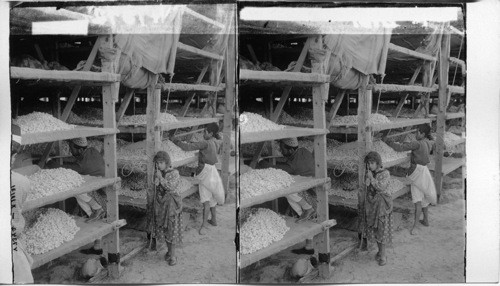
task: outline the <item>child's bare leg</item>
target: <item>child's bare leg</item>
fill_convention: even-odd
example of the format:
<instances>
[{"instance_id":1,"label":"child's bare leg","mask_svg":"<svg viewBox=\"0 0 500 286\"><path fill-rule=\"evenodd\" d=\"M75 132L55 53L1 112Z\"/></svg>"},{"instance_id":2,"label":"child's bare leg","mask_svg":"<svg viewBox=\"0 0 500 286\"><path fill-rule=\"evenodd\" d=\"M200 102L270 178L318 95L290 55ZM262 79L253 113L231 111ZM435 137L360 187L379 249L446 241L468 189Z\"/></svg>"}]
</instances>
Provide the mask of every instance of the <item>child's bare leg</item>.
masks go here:
<instances>
[{"instance_id":1,"label":"child's bare leg","mask_svg":"<svg viewBox=\"0 0 500 286\"><path fill-rule=\"evenodd\" d=\"M211 219L207 222L214 226L217 226L216 211L216 206L212 207L210 207L211 217Z\"/></svg>"},{"instance_id":2,"label":"child's bare leg","mask_svg":"<svg viewBox=\"0 0 500 286\"><path fill-rule=\"evenodd\" d=\"M203 203L204 208L203 213L203 219L202 224L199 230L199 234L201 235L205 235L207 232L206 230L207 226L207 222L210 210L210 205L209 207L210 202L208 201L207 201Z\"/></svg>"},{"instance_id":3,"label":"child's bare leg","mask_svg":"<svg viewBox=\"0 0 500 286\"><path fill-rule=\"evenodd\" d=\"M175 245L170 242L166 242L168 249L168 250L165 256L165 260L172 266L176 264L177 263L177 259L175 253Z\"/></svg>"},{"instance_id":4,"label":"child's bare leg","mask_svg":"<svg viewBox=\"0 0 500 286\"><path fill-rule=\"evenodd\" d=\"M420 223L425 226L429 226L428 213L428 207L422 207L423 216L423 220L420 220Z\"/></svg>"},{"instance_id":5,"label":"child's bare leg","mask_svg":"<svg viewBox=\"0 0 500 286\"><path fill-rule=\"evenodd\" d=\"M414 223L412 228L410 232L412 235L416 234L416 230L418 229L417 222L418 224L421 213L422 209L421 204L421 202L417 202L416 204L415 202L415 214Z\"/></svg>"},{"instance_id":6,"label":"child's bare leg","mask_svg":"<svg viewBox=\"0 0 500 286\"><path fill-rule=\"evenodd\" d=\"M378 254L379 256L379 261L378 261L380 266L381 266L385 265L387 261L385 249L385 244L377 242L379 250Z\"/></svg>"}]
</instances>

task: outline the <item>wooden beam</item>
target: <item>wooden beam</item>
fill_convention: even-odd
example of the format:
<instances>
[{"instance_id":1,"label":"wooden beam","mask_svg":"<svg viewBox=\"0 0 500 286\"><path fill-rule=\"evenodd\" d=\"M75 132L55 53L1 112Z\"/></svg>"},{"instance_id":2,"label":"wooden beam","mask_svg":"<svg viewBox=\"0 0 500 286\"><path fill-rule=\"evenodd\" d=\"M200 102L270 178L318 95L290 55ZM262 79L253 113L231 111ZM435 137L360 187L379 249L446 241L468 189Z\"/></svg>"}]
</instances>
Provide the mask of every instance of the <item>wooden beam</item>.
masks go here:
<instances>
[{"instance_id":1,"label":"wooden beam","mask_svg":"<svg viewBox=\"0 0 500 286\"><path fill-rule=\"evenodd\" d=\"M77 84L73 89L71 94L67 102L60 118L60 120L66 122L77 98L82 86ZM96 57L99 48L104 40L104 36L99 36L94 44L92 49L82 70L85 71L89 71ZM53 146L53 142L47 145L45 149L39 164L40 167L43 168Z\"/></svg>"},{"instance_id":2,"label":"wooden beam","mask_svg":"<svg viewBox=\"0 0 500 286\"><path fill-rule=\"evenodd\" d=\"M38 69L19 67L10 67L11 77L12 79L16 79L38 81L43 81L58 82L64 85L70 84L71 85L78 85L101 86L104 84L110 84L120 80L120 76L112 73L101 72L77 71L71 71L49 70Z\"/></svg>"},{"instance_id":3,"label":"wooden beam","mask_svg":"<svg viewBox=\"0 0 500 286\"><path fill-rule=\"evenodd\" d=\"M400 53L416 58L429 61L436 61L436 58L430 55L425 54L414 51L400 46L396 45L392 43L389 43L389 50L395 51L399 53Z\"/></svg>"},{"instance_id":4,"label":"wooden beam","mask_svg":"<svg viewBox=\"0 0 500 286\"><path fill-rule=\"evenodd\" d=\"M401 98L395 111L393 115L394 117L398 117L407 98L408 98L409 94L408 93L402 98ZM418 66L409 82L409 85L414 85L415 82L422 68L422 66Z\"/></svg>"},{"instance_id":5,"label":"wooden beam","mask_svg":"<svg viewBox=\"0 0 500 286\"><path fill-rule=\"evenodd\" d=\"M330 76L325 74L315 73L306 73L300 72L299 73L300 69L295 69L291 72L275 71L259 71L244 69L240 69L240 81L244 82L247 81L259 82L263 84L289 86L289 85L300 86L310 86L319 85L330 82Z\"/></svg>"},{"instance_id":6,"label":"wooden beam","mask_svg":"<svg viewBox=\"0 0 500 286\"><path fill-rule=\"evenodd\" d=\"M231 156L231 145L238 149L236 142L231 142L231 135L233 128L233 120L235 117L235 112L236 96L237 92L236 87L236 64L237 66L236 57L236 41L234 33L233 34L228 35L228 41L226 53L225 68L224 67L226 81L225 102L225 109L223 123L223 134L222 157L222 162L221 169L223 185L227 196L229 192L229 181L230 173L229 168ZM238 162L235 162L236 170L236 174L238 174L239 166ZM235 132L235 136L238 136L238 132ZM237 160L237 155L234 159ZM235 193L235 198L237 197Z\"/></svg>"},{"instance_id":7,"label":"wooden beam","mask_svg":"<svg viewBox=\"0 0 500 286\"><path fill-rule=\"evenodd\" d=\"M116 129L116 119L115 104L118 100L119 82L117 82L112 85L107 85L102 87L103 120L104 128ZM116 139L116 134L104 136L104 145L105 177L110 178L117 178L117 172ZM106 221L109 223L119 220L118 207L118 194L115 185L106 187L107 207L107 216ZM119 229L115 230L103 238L104 250L110 255L119 255L120 246L119 239ZM108 270L110 276L115 279L119 277L120 266L120 262L116 263L109 263ZM115 72L114 60L106 60L102 59L102 71L111 73ZM110 35L103 39L102 45L107 48L113 48L113 37ZM91 65L93 61L85 63Z\"/></svg>"},{"instance_id":8,"label":"wooden beam","mask_svg":"<svg viewBox=\"0 0 500 286\"><path fill-rule=\"evenodd\" d=\"M450 33L444 33L441 44L441 48L439 56L439 100L437 120L437 127L436 134L437 132L435 159L435 182L438 199L438 202L441 195L443 173L442 175L444 148L444 138L445 128L448 87L448 82L449 62L448 60L450 52Z\"/></svg>"},{"instance_id":9,"label":"wooden beam","mask_svg":"<svg viewBox=\"0 0 500 286\"><path fill-rule=\"evenodd\" d=\"M181 51L187 52L195 55L203 57L208 59L219 60L219 61L224 59L224 57L220 55L203 50L187 45L183 43L179 42L178 45L178 50Z\"/></svg>"},{"instance_id":10,"label":"wooden beam","mask_svg":"<svg viewBox=\"0 0 500 286\"><path fill-rule=\"evenodd\" d=\"M433 87L429 87L414 85L409 85L387 84L376 84L374 85L373 86L373 91L376 92L423 92L428 93L436 91L437 89Z\"/></svg>"},{"instance_id":11,"label":"wooden beam","mask_svg":"<svg viewBox=\"0 0 500 286\"><path fill-rule=\"evenodd\" d=\"M249 52L252 60L254 63L255 64L259 65L259 61L254 51L253 47L249 44L246 45Z\"/></svg>"},{"instance_id":12,"label":"wooden beam","mask_svg":"<svg viewBox=\"0 0 500 286\"><path fill-rule=\"evenodd\" d=\"M127 89L122 102L116 114L116 120L118 125L120 121L124 115L125 112L128 107L130 102L134 97L134 89Z\"/></svg>"},{"instance_id":13,"label":"wooden beam","mask_svg":"<svg viewBox=\"0 0 500 286\"><path fill-rule=\"evenodd\" d=\"M196 12L193 10L189 8L185 8L184 13L185 13L201 20L205 22L221 29L225 28L225 25L222 23L209 18L201 14Z\"/></svg>"},{"instance_id":14,"label":"wooden beam","mask_svg":"<svg viewBox=\"0 0 500 286\"><path fill-rule=\"evenodd\" d=\"M329 119L330 117L329 123L333 121L334 118L337 114L339 108L341 104L343 99L346 92L347 91L343 89L339 91L334 100L334 103L331 108L329 114Z\"/></svg>"},{"instance_id":15,"label":"wooden beam","mask_svg":"<svg viewBox=\"0 0 500 286\"><path fill-rule=\"evenodd\" d=\"M365 177L366 170L364 162L364 157L368 150L370 150L372 146L372 135L371 130L368 126L368 122L370 113L370 105L372 97L372 90L367 89L368 77L366 77L363 84L358 90L358 142L358 152L359 156L358 171L358 185L360 189L366 191Z\"/></svg>"},{"instance_id":16,"label":"wooden beam","mask_svg":"<svg viewBox=\"0 0 500 286\"><path fill-rule=\"evenodd\" d=\"M325 103L328 98L329 82L318 86L312 87L314 128L319 129L327 129L326 120ZM315 178L327 178L326 145L326 134L314 136ZM325 222L329 220L329 212L328 193L326 184L315 188L317 199L317 210L318 222ZM328 258L330 254L330 242L329 229L325 229L322 233L318 235L317 249L319 254L326 254ZM326 261L320 261L318 266L320 275L324 279L330 277L330 259ZM312 71L318 73L323 73L327 64L323 58L321 61L312 61ZM319 50L323 49L323 40L322 36L311 38L310 47Z\"/></svg>"},{"instance_id":17,"label":"wooden beam","mask_svg":"<svg viewBox=\"0 0 500 286\"><path fill-rule=\"evenodd\" d=\"M198 91L213 92L220 92L224 90L225 88L223 84L219 85L195 84L173 83L165 83L160 85L162 89L162 91L166 91L169 90L172 92Z\"/></svg>"},{"instance_id":18,"label":"wooden beam","mask_svg":"<svg viewBox=\"0 0 500 286\"><path fill-rule=\"evenodd\" d=\"M291 85L284 88L280 100L270 119L272 122L276 122L281 114L284 106L288 99L292 87ZM313 38L308 38L305 43L300 55L294 68L292 72L299 72L303 65L310 46ZM250 167L255 168L257 164L265 144L264 142L258 144L259 145L253 157Z\"/></svg>"},{"instance_id":19,"label":"wooden beam","mask_svg":"<svg viewBox=\"0 0 500 286\"><path fill-rule=\"evenodd\" d=\"M192 94L188 99L182 108L180 116L185 117L189 108L191 102L196 95L196 93L192 93ZM203 68L198 77L196 84L200 84L202 81L208 69L209 65L207 63Z\"/></svg>"},{"instance_id":20,"label":"wooden beam","mask_svg":"<svg viewBox=\"0 0 500 286\"><path fill-rule=\"evenodd\" d=\"M43 65L45 61L45 59L39 45L37 44L39 43L35 43L34 46L35 50L39 60L40 60Z\"/></svg>"}]
</instances>

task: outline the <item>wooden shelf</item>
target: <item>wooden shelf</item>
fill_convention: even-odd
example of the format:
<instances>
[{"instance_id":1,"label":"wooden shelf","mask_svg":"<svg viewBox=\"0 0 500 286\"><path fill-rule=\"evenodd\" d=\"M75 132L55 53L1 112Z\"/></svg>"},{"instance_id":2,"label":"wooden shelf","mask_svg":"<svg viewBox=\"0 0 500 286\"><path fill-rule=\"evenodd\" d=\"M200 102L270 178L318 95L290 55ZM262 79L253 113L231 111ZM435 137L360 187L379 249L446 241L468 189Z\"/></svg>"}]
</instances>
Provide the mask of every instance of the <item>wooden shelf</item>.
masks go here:
<instances>
[{"instance_id":1,"label":"wooden shelf","mask_svg":"<svg viewBox=\"0 0 500 286\"><path fill-rule=\"evenodd\" d=\"M371 131L380 131L390 129L402 128L405 127L418 125L426 123L431 123L432 119L430 118L396 118L390 117L391 123L377 124L371 126ZM353 134L357 134L358 130L357 123L356 125L350 124L352 125L330 125L329 129L331 133Z\"/></svg>"},{"instance_id":2,"label":"wooden shelf","mask_svg":"<svg viewBox=\"0 0 500 286\"><path fill-rule=\"evenodd\" d=\"M419 59L430 61L435 61L438 60L434 57L433 56L417 52L403 47L396 45L392 43L389 43L389 51L392 51L404 54Z\"/></svg>"},{"instance_id":3,"label":"wooden shelf","mask_svg":"<svg viewBox=\"0 0 500 286\"><path fill-rule=\"evenodd\" d=\"M390 161L384 161L382 162L384 167L387 168L405 163L409 162L410 160L410 155L407 156L407 157L394 160ZM340 162L339 160L335 160L327 158L327 165L329 169L335 169L340 165L346 161ZM358 164L359 166L359 162L358 160L353 158L353 160L348 161L353 163L349 166L356 166L356 170L348 169L346 170L347 172L352 171L350 172L354 171L357 172Z\"/></svg>"},{"instance_id":4,"label":"wooden shelf","mask_svg":"<svg viewBox=\"0 0 500 286\"><path fill-rule=\"evenodd\" d=\"M180 52L188 54L192 56L200 56L209 59L217 60L221 61L224 60L224 57L220 55L203 50L187 45L183 43L179 42L177 46L178 52L178 54L180 50Z\"/></svg>"},{"instance_id":5,"label":"wooden shelf","mask_svg":"<svg viewBox=\"0 0 500 286\"><path fill-rule=\"evenodd\" d=\"M294 179L294 181L290 187L273 192L260 195L240 200L240 207L243 208L248 207L268 201L291 194L310 189L314 187L323 185L330 182L330 178L317 178L298 176L292 176Z\"/></svg>"},{"instance_id":6,"label":"wooden shelf","mask_svg":"<svg viewBox=\"0 0 500 286\"><path fill-rule=\"evenodd\" d=\"M32 256L33 260L33 263L31 267L33 269L37 268L53 260L93 242L114 231L114 227L112 224L99 221L89 223L85 223L83 218L79 217L75 217L76 224L80 229L75 235L73 240L64 243L60 246L50 251L43 254L37 255Z\"/></svg>"},{"instance_id":7,"label":"wooden shelf","mask_svg":"<svg viewBox=\"0 0 500 286\"><path fill-rule=\"evenodd\" d=\"M127 196L123 195L119 195L119 204L121 205L125 205L143 209L146 209L147 205L147 203L146 199L134 198ZM184 177L192 183L193 183L193 186L182 193L181 194L181 198L183 199L197 192L198 192L199 186L198 188L198 183L194 178Z\"/></svg>"},{"instance_id":8,"label":"wooden shelf","mask_svg":"<svg viewBox=\"0 0 500 286\"><path fill-rule=\"evenodd\" d=\"M454 57L450 57L449 59L450 65L456 66L460 66L461 67L464 72L466 68L466 65L464 61Z\"/></svg>"},{"instance_id":9,"label":"wooden shelf","mask_svg":"<svg viewBox=\"0 0 500 286\"><path fill-rule=\"evenodd\" d=\"M196 126L204 125L212 123L217 123L222 119L218 117L207 118L203 118L183 117L178 117L176 118L180 121L179 122L169 123L165 124L157 123L157 127L161 128L162 131L177 129Z\"/></svg>"},{"instance_id":10,"label":"wooden shelf","mask_svg":"<svg viewBox=\"0 0 500 286\"><path fill-rule=\"evenodd\" d=\"M120 181L120 177L114 178L107 178L88 176L83 176L84 182L81 186L69 191L55 194L34 200L26 201L23 206L23 212L27 211L60 201L64 200L68 198L73 197L80 194L87 193L93 191L98 190L105 187L110 186Z\"/></svg>"},{"instance_id":11,"label":"wooden shelf","mask_svg":"<svg viewBox=\"0 0 500 286\"><path fill-rule=\"evenodd\" d=\"M22 134L22 145L36 144L57 141L62 140L66 140L74 138L83 137L101 136L115 134L120 131L115 129L109 128L103 128L80 126L75 126L75 128L67 130L52 131L46 132L34 133Z\"/></svg>"},{"instance_id":12,"label":"wooden shelf","mask_svg":"<svg viewBox=\"0 0 500 286\"><path fill-rule=\"evenodd\" d=\"M404 158L399 159L390 161L383 161L383 164L384 168L388 168L390 167L399 165L405 163L410 162L410 154L408 154L408 156Z\"/></svg>"},{"instance_id":13,"label":"wooden shelf","mask_svg":"<svg viewBox=\"0 0 500 286\"><path fill-rule=\"evenodd\" d=\"M448 120L460 118L465 118L465 113L460 112L458 113L447 113L446 116L446 120Z\"/></svg>"},{"instance_id":14,"label":"wooden shelf","mask_svg":"<svg viewBox=\"0 0 500 286\"><path fill-rule=\"evenodd\" d=\"M449 85L451 86L448 86L449 91L453 94L465 94L465 88L461 86L455 86Z\"/></svg>"},{"instance_id":15,"label":"wooden shelf","mask_svg":"<svg viewBox=\"0 0 500 286\"><path fill-rule=\"evenodd\" d=\"M356 199L350 199L335 195L329 195L329 204L336 206L341 206L353 209L357 209L358 207L358 200ZM409 192L410 191L410 187L409 185L405 185L405 186L396 192L392 194L392 198L393 200ZM402 179L395 176L390 176L393 178L400 180L402 180Z\"/></svg>"},{"instance_id":16,"label":"wooden shelf","mask_svg":"<svg viewBox=\"0 0 500 286\"><path fill-rule=\"evenodd\" d=\"M165 123L161 123L157 124L157 128L161 128L161 130L165 131L170 130L190 127L204 125L211 123L217 123L221 120L219 117L207 118L180 117L176 118L180 121L179 122ZM121 133L146 133L146 124L122 124L118 127Z\"/></svg>"},{"instance_id":17,"label":"wooden shelf","mask_svg":"<svg viewBox=\"0 0 500 286\"><path fill-rule=\"evenodd\" d=\"M466 164L465 158L459 158L443 157L442 164L442 171L443 175L446 175L461 167L465 165L465 162ZM429 170L434 171L435 171L435 158L431 158L431 162L428 165Z\"/></svg>"},{"instance_id":18,"label":"wooden shelf","mask_svg":"<svg viewBox=\"0 0 500 286\"><path fill-rule=\"evenodd\" d=\"M377 124L372 126L372 131L380 131L389 129L404 128L402 127L412 126L429 123L431 123L431 119L429 118L403 119L405 118L389 118L391 121L391 123L383 124Z\"/></svg>"},{"instance_id":19,"label":"wooden shelf","mask_svg":"<svg viewBox=\"0 0 500 286\"><path fill-rule=\"evenodd\" d=\"M278 84L282 86L294 85L295 86L309 86L327 83L331 82L330 81L330 76L328 75L316 73L285 72L275 71L259 71L243 69L240 69L240 81L248 81L265 83Z\"/></svg>"},{"instance_id":20,"label":"wooden shelf","mask_svg":"<svg viewBox=\"0 0 500 286\"><path fill-rule=\"evenodd\" d=\"M182 160L172 161L172 167L175 168L198 161L198 153L197 153L191 157ZM130 160L117 157L117 167L121 169L124 168L133 166L137 164L137 160ZM148 161L147 160L146 155L144 155L144 157L140 162L140 163L144 168L144 172L145 172ZM132 171L136 172L139 170L133 170Z\"/></svg>"},{"instance_id":21,"label":"wooden shelf","mask_svg":"<svg viewBox=\"0 0 500 286\"><path fill-rule=\"evenodd\" d=\"M324 227L320 224L310 221L306 221L299 223L295 223L296 218L285 217L286 223L290 229L288 231L280 241L273 243L267 247L259 250L250 254L241 255L241 262L240 267L244 268L254 263L279 252L298 243L302 242L306 239L310 238L322 232Z\"/></svg>"},{"instance_id":22,"label":"wooden shelf","mask_svg":"<svg viewBox=\"0 0 500 286\"><path fill-rule=\"evenodd\" d=\"M225 27L224 24L214 20L199 13L191 9L186 7L184 11L184 15L188 15L195 18L200 20L207 24L209 24L220 29L222 29Z\"/></svg>"},{"instance_id":23,"label":"wooden shelf","mask_svg":"<svg viewBox=\"0 0 500 286\"><path fill-rule=\"evenodd\" d=\"M23 80L56 82L67 84L80 85L96 85L100 86L118 82L120 82L121 78L120 74L114 74L105 72L66 71L35 69L32 68L10 67L11 79L16 80L16 79Z\"/></svg>"},{"instance_id":24,"label":"wooden shelf","mask_svg":"<svg viewBox=\"0 0 500 286\"><path fill-rule=\"evenodd\" d=\"M407 85L387 84L376 84L372 86L374 92L423 92L428 93L437 91L437 87L427 87L412 85Z\"/></svg>"},{"instance_id":25,"label":"wooden shelf","mask_svg":"<svg viewBox=\"0 0 500 286\"><path fill-rule=\"evenodd\" d=\"M213 86L205 84L194 84L172 83L165 83L163 84L158 84L157 87L159 86L162 90L163 91L167 91L170 89L171 92L177 92L196 91L217 92L222 92L225 88L225 84L222 84L218 86Z\"/></svg>"},{"instance_id":26,"label":"wooden shelf","mask_svg":"<svg viewBox=\"0 0 500 286\"><path fill-rule=\"evenodd\" d=\"M327 134L328 130L324 129L304 128L287 126L283 129L279 130L263 131L243 133L240 134L240 144L252 143L283 139L285 138L313 136Z\"/></svg>"}]
</instances>

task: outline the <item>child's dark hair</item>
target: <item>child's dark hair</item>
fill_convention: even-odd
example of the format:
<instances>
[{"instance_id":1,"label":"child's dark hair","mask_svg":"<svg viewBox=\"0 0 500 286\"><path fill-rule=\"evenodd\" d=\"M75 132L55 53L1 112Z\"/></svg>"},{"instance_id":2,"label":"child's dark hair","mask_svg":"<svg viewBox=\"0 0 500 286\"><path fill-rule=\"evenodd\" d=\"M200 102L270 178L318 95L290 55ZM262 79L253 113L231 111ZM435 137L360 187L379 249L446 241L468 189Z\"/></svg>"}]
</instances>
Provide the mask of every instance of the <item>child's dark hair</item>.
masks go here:
<instances>
[{"instance_id":1,"label":"child's dark hair","mask_svg":"<svg viewBox=\"0 0 500 286\"><path fill-rule=\"evenodd\" d=\"M163 151L158 151L154 157L154 162L165 162L168 166L171 162L170 157L167 152Z\"/></svg>"},{"instance_id":2,"label":"child's dark hair","mask_svg":"<svg viewBox=\"0 0 500 286\"><path fill-rule=\"evenodd\" d=\"M214 137L215 138L219 140L221 139L219 133L219 125L218 127L217 123L211 123L207 125L206 129L208 133L212 133Z\"/></svg>"},{"instance_id":3,"label":"child's dark hair","mask_svg":"<svg viewBox=\"0 0 500 286\"><path fill-rule=\"evenodd\" d=\"M367 164L370 162L376 162L381 168L382 166L382 161L381 157L379 153L374 151L371 151L366 155L364 159L364 163Z\"/></svg>"},{"instance_id":4,"label":"child's dark hair","mask_svg":"<svg viewBox=\"0 0 500 286\"><path fill-rule=\"evenodd\" d=\"M431 128L429 124L423 124L418 126L418 131L423 134L424 134L424 137L430 140L434 140L433 139L431 135Z\"/></svg>"}]
</instances>

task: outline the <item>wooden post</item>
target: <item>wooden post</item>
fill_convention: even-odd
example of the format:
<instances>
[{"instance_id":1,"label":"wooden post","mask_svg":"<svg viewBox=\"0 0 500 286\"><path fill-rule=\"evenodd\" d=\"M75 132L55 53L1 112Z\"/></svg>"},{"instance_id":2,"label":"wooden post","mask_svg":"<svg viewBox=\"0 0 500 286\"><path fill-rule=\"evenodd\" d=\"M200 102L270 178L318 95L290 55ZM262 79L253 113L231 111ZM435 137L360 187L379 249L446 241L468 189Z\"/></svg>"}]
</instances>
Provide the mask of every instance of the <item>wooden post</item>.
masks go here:
<instances>
[{"instance_id":1,"label":"wooden post","mask_svg":"<svg viewBox=\"0 0 500 286\"><path fill-rule=\"evenodd\" d=\"M228 47L226 51L225 68L225 79L226 84L225 93L225 111L223 121L223 134L222 157L222 162L221 169L223 185L227 196L229 189L229 165L231 145L231 135L233 120L235 117L235 107L237 91L236 81L235 77L236 73L236 48L235 33L228 34ZM235 166L238 165L237 155L235 159ZM238 148L237 143L233 142L236 150ZM237 130L235 130L236 134Z\"/></svg>"},{"instance_id":2,"label":"wooden post","mask_svg":"<svg viewBox=\"0 0 500 286\"><path fill-rule=\"evenodd\" d=\"M330 119L329 123L330 125L336 115L344 97L346 90L343 89L339 91L339 92L336 96L333 104L329 113L329 117Z\"/></svg>"},{"instance_id":3,"label":"wooden post","mask_svg":"<svg viewBox=\"0 0 500 286\"><path fill-rule=\"evenodd\" d=\"M156 125L157 120L159 117L160 112L161 88L156 88L155 84L147 88L147 97L146 118L147 122L146 135L146 144L147 168L147 178L148 190L153 190L153 184L154 166L153 159L161 144L160 132Z\"/></svg>"},{"instance_id":4,"label":"wooden post","mask_svg":"<svg viewBox=\"0 0 500 286\"><path fill-rule=\"evenodd\" d=\"M445 29L441 44L441 49L439 55L439 97L437 121L437 132L435 156L435 182L438 199L438 202L441 195L443 173L442 172L442 167L444 151L444 138L446 115L446 108L448 89L448 82L449 62L448 60L450 52L450 33Z\"/></svg>"},{"instance_id":5,"label":"wooden post","mask_svg":"<svg viewBox=\"0 0 500 286\"><path fill-rule=\"evenodd\" d=\"M323 129L327 129L325 118L326 118L325 105L328 98L329 83L325 83L312 87L313 106L314 128ZM325 229L322 233L317 236L317 246L319 257L319 270L321 278L326 278L330 277L330 242L329 229ZM326 134L314 136L315 178L327 178L326 147ZM328 191L326 184L315 188L317 196L317 208L318 222L323 222L329 220L329 214ZM324 73L325 62L324 59L318 62L312 61L312 72L320 73ZM323 45L322 37L318 36L311 41L311 47L318 49L322 49Z\"/></svg>"},{"instance_id":6,"label":"wooden post","mask_svg":"<svg viewBox=\"0 0 500 286\"><path fill-rule=\"evenodd\" d=\"M287 86L283 91L282 96L281 94L280 100L276 108L272 114L270 120L276 123L281 113L290 93L292 86ZM313 38L308 38L305 43L300 55L294 68L292 72L300 72L303 65L310 46ZM250 167L255 168L262 152L265 142L259 143L259 145L253 157Z\"/></svg>"},{"instance_id":7,"label":"wooden post","mask_svg":"<svg viewBox=\"0 0 500 286\"><path fill-rule=\"evenodd\" d=\"M116 129L116 121L115 104L118 100L119 82L102 87L103 118L104 128L111 128ZM119 230L117 229L104 237L103 240L104 248L108 255L109 264L108 271L111 277L118 278L120 265L119 254ZM116 134L104 135L104 145L105 177L110 178L117 178L116 147ZM118 194L115 185L106 187L107 205L107 215L106 222L111 223L119 219ZM102 65L102 71L114 73L115 69L114 61L103 60ZM104 46L111 48L113 44L112 36L108 36L103 43Z\"/></svg>"},{"instance_id":8,"label":"wooden post","mask_svg":"<svg viewBox=\"0 0 500 286\"><path fill-rule=\"evenodd\" d=\"M371 149L372 141L372 137L371 128L368 124L369 114L370 116L370 111L369 107L371 102L372 96L372 90L367 88L368 80L367 76L366 79L362 86L358 90L358 152L359 156L358 177L359 177L358 182L360 189L363 190L366 188L365 183L365 174L366 170L364 162L364 156L366 155L367 151Z\"/></svg>"},{"instance_id":9,"label":"wooden post","mask_svg":"<svg viewBox=\"0 0 500 286\"><path fill-rule=\"evenodd\" d=\"M124 114L129 105L130 101L134 99L134 89L128 89L125 94L122 102L117 112L116 119L118 125Z\"/></svg>"}]
</instances>

